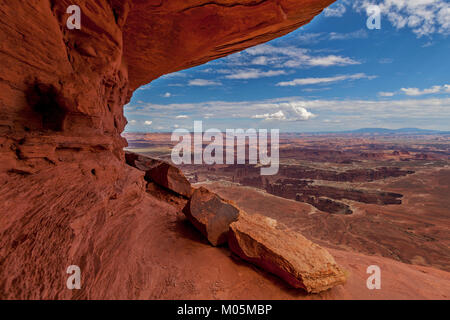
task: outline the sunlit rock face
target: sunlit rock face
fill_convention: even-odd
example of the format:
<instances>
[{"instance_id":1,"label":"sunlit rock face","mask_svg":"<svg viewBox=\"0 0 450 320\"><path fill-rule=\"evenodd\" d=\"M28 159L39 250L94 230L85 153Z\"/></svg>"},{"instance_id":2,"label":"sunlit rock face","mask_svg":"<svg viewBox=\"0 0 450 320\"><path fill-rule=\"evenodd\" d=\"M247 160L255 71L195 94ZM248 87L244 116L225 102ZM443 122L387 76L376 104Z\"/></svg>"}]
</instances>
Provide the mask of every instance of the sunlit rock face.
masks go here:
<instances>
[{"instance_id":1,"label":"sunlit rock face","mask_svg":"<svg viewBox=\"0 0 450 320\"><path fill-rule=\"evenodd\" d=\"M167 254L172 247L182 257L186 251L185 239L166 231L177 223L177 210L145 193L144 174L138 170L125 165L123 148L127 142L120 136L126 124L122 106L129 101L134 90L164 74L198 65L283 35L307 23L333 1L329 0L194 1L130 0L77 0L81 10L81 30L69 30L66 25L71 0L33 1L3 0L0 7L0 157L0 298L148 298L177 297L166 293L163 284L174 271L160 266L170 264L170 257L155 260L155 256ZM74 291L66 289L67 266L79 265L83 273L83 289ZM187 256L200 262L205 261L200 253ZM196 274L183 274L187 280L196 278ZM165 236L165 240L156 244L158 234ZM180 291L180 297L189 293Z\"/></svg>"}]
</instances>

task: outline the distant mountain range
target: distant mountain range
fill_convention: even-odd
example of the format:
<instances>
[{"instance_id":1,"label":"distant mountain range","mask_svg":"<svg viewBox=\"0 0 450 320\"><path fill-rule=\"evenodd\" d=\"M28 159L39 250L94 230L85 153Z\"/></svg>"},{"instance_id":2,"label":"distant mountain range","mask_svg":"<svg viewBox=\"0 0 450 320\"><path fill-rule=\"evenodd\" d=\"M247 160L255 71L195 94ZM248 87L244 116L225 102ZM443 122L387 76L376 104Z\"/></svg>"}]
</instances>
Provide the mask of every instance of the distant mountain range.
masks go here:
<instances>
[{"instance_id":1,"label":"distant mountain range","mask_svg":"<svg viewBox=\"0 0 450 320\"><path fill-rule=\"evenodd\" d=\"M389 129L383 128L361 128L361 129L346 131L336 132L334 133L365 134L416 134L420 135L435 134L450 134L450 131L444 131L424 129L414 128Z\"/></svg>"},{"instance_id":2,"label":"distant mountain range","mask_svg":"<svg viewBox=\"0 0 450 320\"><path fill-rule=\"evenodd\" d=\"M443 131L426 129L412 128L391 129L381 128L362 128L360 129L344 131L328 131L306 132L284 132L284 134L314 135L327 134L351 134L384 135L450 135L450 131ZM155 132L129 132L125 131L123 135L158 133L170 133L169 131Z\"/></svg>"}]
</instances>

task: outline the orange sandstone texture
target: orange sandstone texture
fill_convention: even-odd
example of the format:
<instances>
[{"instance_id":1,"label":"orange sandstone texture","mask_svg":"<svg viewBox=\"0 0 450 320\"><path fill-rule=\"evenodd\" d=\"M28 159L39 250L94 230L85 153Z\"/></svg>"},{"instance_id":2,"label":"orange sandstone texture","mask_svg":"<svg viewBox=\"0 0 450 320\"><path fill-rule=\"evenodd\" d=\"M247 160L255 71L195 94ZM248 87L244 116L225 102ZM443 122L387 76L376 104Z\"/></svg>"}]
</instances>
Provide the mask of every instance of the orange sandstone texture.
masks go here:
<instances>
[{"instance_id":1,"label":"orange sandstone texture","mask_svg":"<svg viewBox=\"0 0 450 320\"><path fill-rule=\"evenodd\" d=\"M272 218L256 215L249 215L241 212L237 221L231 224L228 244L231 250L243 259L255 264L287 281L293 288L301 288L310 293L317 293L345 283L346 279L345 273L337 264L328 251L306 239L299 233L289 229Z\"/></svg>"},{"instance_id":2,"label":"orange sandstone texture","mask_svg":"<svg viewBox=\"0 0 450 320\"><path fill-rule=\"evenodd\" d=\"M134 89L164 74L189 68L273 39L286 34L309 22L326 7L335 1L333 0L225 0L209 1L205 0L163 1L159 0L139 1L135 0L124 28L124 55L128 64L131 88Z\"/></svg>"}]
</instances>

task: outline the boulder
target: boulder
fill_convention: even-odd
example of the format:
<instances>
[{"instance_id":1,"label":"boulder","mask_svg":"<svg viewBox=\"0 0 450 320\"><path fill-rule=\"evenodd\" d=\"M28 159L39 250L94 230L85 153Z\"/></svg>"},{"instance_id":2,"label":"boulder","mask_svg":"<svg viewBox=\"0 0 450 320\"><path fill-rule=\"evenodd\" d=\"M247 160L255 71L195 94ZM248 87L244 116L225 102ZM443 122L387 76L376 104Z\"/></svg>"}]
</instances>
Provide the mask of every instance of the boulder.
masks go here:
<instances>
[{"instance_id":1,"label":"boulder","mask_svg":"<svg viewBox=\"0 0 450 320\"><path fill-rule=\"evenodd\" d=\"M216 194L203 187L201 187L194 191L190 200L187 204L183 211L187 217L192 223L208 240L213 246L218 246L226 243L230 226L231 223L237 220L240 210L229 201L223 199Z\"/></svg>"},{"instance_id":2,"label":"boulder","mask_svg":"<svg viewBox=\"0 0 450 320\"><path fill-rule=\"evenodd\" d=\"M152 158L127 151L125 154L126 163L138 169L146 172L145 179L150 182L153 182L178 194L189 198L192 193L191 185L180 169L162 160Z\"/></svg>"},{"instance_id":3,"label":"boulder","mask_svg":"<svg viewBox=\"0 0 450 320\"><path fill-rule=\"evenodd\" d=\"M294 288L301 288L310 293L317 293L345 283L346 279L345 273L336 263L334 259L327 250L308 240L299 233L289 229L275 220L270 218L258 215L251 215L241 212L237 221L231 224L230 229L228 243L231 250L240 257L278 276L283 279Z\"/></svg>"}]
</instances>

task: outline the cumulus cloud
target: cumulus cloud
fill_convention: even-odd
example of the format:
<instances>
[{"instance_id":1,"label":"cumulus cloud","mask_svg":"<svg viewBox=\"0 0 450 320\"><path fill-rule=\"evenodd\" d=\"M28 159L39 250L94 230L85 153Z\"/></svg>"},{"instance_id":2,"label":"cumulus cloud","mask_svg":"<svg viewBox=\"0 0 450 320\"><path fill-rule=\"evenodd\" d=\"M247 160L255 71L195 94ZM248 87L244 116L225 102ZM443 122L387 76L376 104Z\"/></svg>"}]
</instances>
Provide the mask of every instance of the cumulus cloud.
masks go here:
<instances>
[{"instance_id":1,"label":"cumulus cloud","mask_svg":"<svg viewBox=\"0 0 450 320\"><path fill-rule=\"evenodd\" d=\"M150 121L148 120L143 123L146 125L150 125L154 122L152 121Z\"/></svg>"},{"instance_id":2,"label":"cumulus cloud","mask_svg":"<svg viewBox=\"0 0 450 320\"><path fill-rule=\"evenodd\" d=\"M342 75L331 77L327 77L305 78L301 78L290 81L281 82L277 83L277 86L285 86L314 85L318 84L338 82L347 80L351 80L368 79L370 80L375 78L375 76L369 76L364 73L356 73L358 74L346 75Z\"/></svg>"},{"instance_id":3,"label":"cumulus cloud","mask_svg":"<svg viewBox=\"0 0 450 320\"><path fill-rule=\"evenodd\" d=\"M217 81L210 80L204 79L192 79L194 80L190 80L188 83L189 86L221 86L222 84L221 82Z\"/></svg>"},{"instance_id":4,"label":"cumulus cloud","mask_svg":"<svg viewBox=\"0 0 450 320\"><path fill-rule=\"evenodd\" d=\"M311 112L310 112L305 108L303 103L293 102L289 103L285 103L280 105L280 107L284 109L287 115L287 119L291 121L304 121L312 119L313 118L317 116Z\"/></svg>"},{"instance_id":5,"label":"cumulus cloud","mask_svg":"<svg viewBox=\"0 0 450 320\"><path fill-rule=\"evenodd\" d=\"M172 96L173 95L169 92L165 92L167 93L163 94L163 97L168 98Z\"/></svg>"},{"instance_id":6,"label":"cumulus cloud","mask_svg":"<svg viewBox=\"0 0 450 320\"><path fill-rule=\"evenodd\" d=\"M317 116L306 109L304 104L300 102L288 102L286 103L280 103L276 106L281 109L273 113L268 113L252 116L253 119L262 119L268 121L272 120L287 121L307 121Z\"/></svg>"},{"instance_id":7,"label":"cumulus cloud","mask_svg":"<svg viewBox=\"0 0 450 320\"><path fill-rule=\"evenodd\" d=\"M257 119L272 120L286 120L286 117L282 110L279 111L274 113L268 114L270 113L264 113L266 114L252 116L253 119Z\"/></svg>"}]
</instances>

